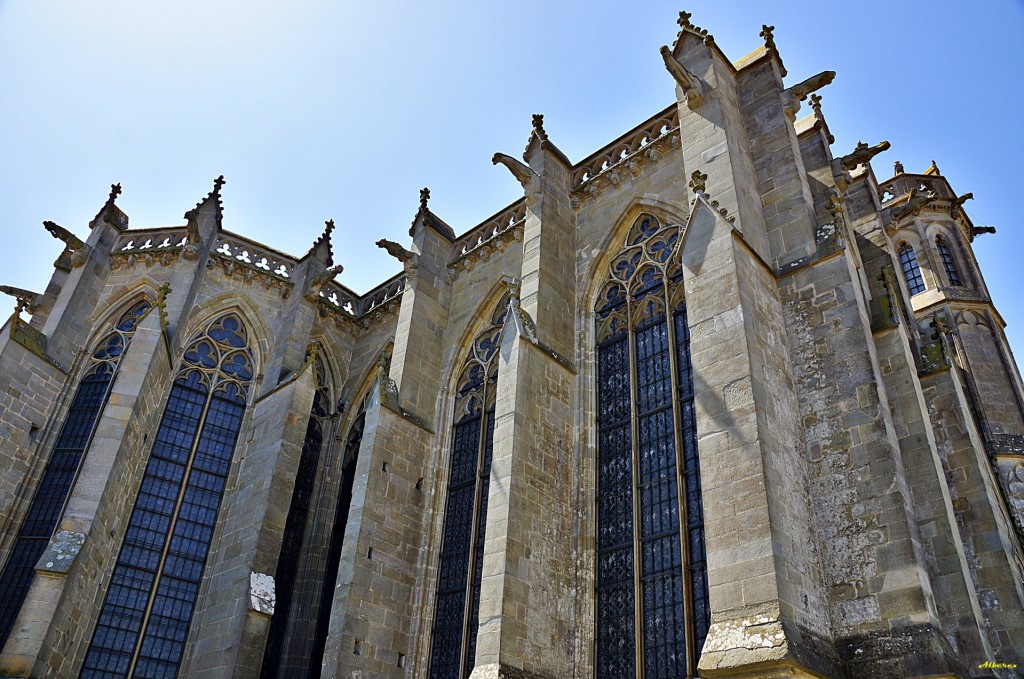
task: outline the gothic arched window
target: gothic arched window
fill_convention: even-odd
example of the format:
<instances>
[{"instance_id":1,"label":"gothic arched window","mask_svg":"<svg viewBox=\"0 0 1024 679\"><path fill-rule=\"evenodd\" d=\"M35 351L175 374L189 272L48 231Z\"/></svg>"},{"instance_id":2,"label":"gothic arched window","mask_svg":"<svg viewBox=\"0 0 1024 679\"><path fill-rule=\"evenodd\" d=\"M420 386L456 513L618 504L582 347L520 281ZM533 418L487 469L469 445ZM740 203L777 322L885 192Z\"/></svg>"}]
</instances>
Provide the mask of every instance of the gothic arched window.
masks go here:
<instances>
[{"instance_id":1,"label":"gothic arched window","mask_svg":"<svg viewBox=\"0 0 1024 679\"><path fill-rule=\"evenodd\" d=\"M265 647L261 676L268 679L293 671L304 675L310 669L308 652L291 654L299 657L282 658L286 651L286 635L290 630L291 646L312 646L316 628L316 606L319 602L319 596L314 602L303 596L307 589L299 577L300 559L309 552L306 530L325 441L330 441L332 394L328 371L321 357L317 355L313 359L316 388L295 478L293 493L286 521L275 577L276 602ZM284 666L283 660L287 660L288 668Z\"/></svg>"},{"instance_id":2,"label":"gothic arched window","mask_svg":"<svg viewBox=\"0 0 1024 679\"><path fill-rule=\"evenodd\" d=\"M672 679L696 676L696 665L710 622L701 487L687 318L678 250L679 226L663 225L652 215L643 214L634 222L622 251L612 261L609 279L597 302L597 449L596 676L600 679L643 676L647 679Z\"/></svg>"},{"instance_id":3,"label":"gothic arched window","mask_svg":"<svg viewBox=\"0 0 1024 679\"><path fill-rule=\"evenodd\" d=\"M899 261L911 296L921 293L926 289L921 273L917 258L913 248L909 243L904 242L899 246L898 253Z\"/></svg>"},{"instance_id":4,"label":"gothic arched window","mask_svg":"<svg viewBox=\"0 0 1024 679\"><path fill-rule=\"evenodd\" d=\"M253 365L246 328L234 313L220 317L191 339L186 348L161 420L81 673L81 677L176 676L186 638L253 377Z\"/></svg>"},{"instance_id":5,"label":"gothic arched window","mask_svg":"<svg viewBox=\"0 0 1024 679\"><path fill-rule=\"evenodd\" d=\"M0 574L0 649L4 645L31 585L36 563L43 553L58 522L104 405L121 359L133 336L139 321L151 307L149 301L138 301L119 317L113 328L98 342L76 392L53 449L45 471L30 505L9 557Z\"/></svg>"},{"instance_id":6,"label":"gothic arched window","mask_svg":"<svg viewBox=\"0 0 1024 679\"><path fill-rule=\"evenodd\" d=\"M948 280L951 286L962 286L962 282L952 253L950 248L942 236L937 236L935 240L942 264Z\"/></svg>"},{"instance_id":7,"label":"gothic arched window","mask_svg":"<svg viewBox=\"0 0 1024 679\"><path fill-rule=\"evenodd\" d=\"M470 356L459 378L456 394L455 417L435 605L429 675L430 679L457 679L468 677L474 665L477 635L490 470L493 449L494 409L498 369L497 354L499 337L508 307L507 295L499 303L491 317L489 327L477 336Z\"/></svg>"}]
</instances>

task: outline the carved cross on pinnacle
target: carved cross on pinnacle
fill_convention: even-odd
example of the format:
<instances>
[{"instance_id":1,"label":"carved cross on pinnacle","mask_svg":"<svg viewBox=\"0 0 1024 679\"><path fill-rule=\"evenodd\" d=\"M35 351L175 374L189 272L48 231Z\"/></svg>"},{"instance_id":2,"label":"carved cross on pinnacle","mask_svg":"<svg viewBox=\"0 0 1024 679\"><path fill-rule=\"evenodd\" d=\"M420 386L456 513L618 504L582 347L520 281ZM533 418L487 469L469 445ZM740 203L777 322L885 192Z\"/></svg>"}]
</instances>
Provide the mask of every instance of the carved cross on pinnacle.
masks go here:
<instances>
[{"instance_id":1,"label":"carved cross on pinnacle","mask_svg":"<svg viewBox=\"0 0 1024 679\"><path fill-rule=\"evenodd\" d=\"M532 119L533 128L539 138L543 140L547 140L547 135L544 129L543 124L544 117L543 114L533 114Z\"/></svg>"},{"instance_id":2,"label":"carved cross on pinnacle","mask_svg":"<svg viewBox=\"0 0 1024 679\"><path fill-rule=\"evenodd\" d=\"M690 20L692 13L681 11L677 20L677 24L684 29L690 26Z\"/></svg>"},{"instance_id":3,"label":"carved cross on pinnacle","mask_svg":"<svg viewBox=\"0 0 1024 679\"><path fill-rule=\"evenodd\" d=\"M776 48L773 33L775 26L763 25L762 30L758 35L764 38L766 50L774 51Z\"/></svg>"},{"instance_id":4,"label":"carved cross on pinnacle","mask_svg":"<svg viewBox=\"0 0 1024 679\"><path fill-rule=\"evenodd\" d=\"M323 237L329 237L335 228L335 224L333 219L325 221L325 228L324 232Z\"/></svg>"},{"instance_id":5,"label":"carved cross on pinnacle","mask_svg":"<svg viewBox=\"0 0 1024 679\"><path fill-rule=\"evenodd\" d=\"M696 193L701 193L705 192L708 176L699 170L695 170L691 175L691 179L688 184L691 189Z\"/></svg>"},{"instance_id":6,"label":"carved cross on pinnacle","mask_svg":"<svg viewBox=\"0 0 1024 679\"><path fill-rule=\"evenodd\" d=\"M214 180L214 192L219 194L221 188L226 182L223 174Z\"/></svg>"},{"instance_id":7,"label":"carved cross on pinnacle","mask_svg":"<svg viewBox=\"0 0 1024 679\"><path fill-rule=\"evenodd\" d=\"M111 185L111 190L108 199L108 203L113 203L116 199L122 192L122 188L120 184L116 183Z\"/></svg>"},{"instance_id":8,"label":"carved cross on pinnacle","mask_svg":"<svg viewBox=\"0 0 1024 679\"><path fill-rule=\"evenodd\" d=\"M428 209L428 203L430 196L430 192L429 188L424 187L420 192L420 210L424 210L424 211Z\"/></svg>"},{"instance_id":9,"label":"carved cross on pinnacle","mask_svg":"<svg viewBox=\"0 0 1024 679\"><path fill-rule=\"evenodd\" d=\"M821 105L822 97L817 94L812 94L810 97L812 110L816 113L820 115L821 111Z\"/></svg>"}]
</instances>

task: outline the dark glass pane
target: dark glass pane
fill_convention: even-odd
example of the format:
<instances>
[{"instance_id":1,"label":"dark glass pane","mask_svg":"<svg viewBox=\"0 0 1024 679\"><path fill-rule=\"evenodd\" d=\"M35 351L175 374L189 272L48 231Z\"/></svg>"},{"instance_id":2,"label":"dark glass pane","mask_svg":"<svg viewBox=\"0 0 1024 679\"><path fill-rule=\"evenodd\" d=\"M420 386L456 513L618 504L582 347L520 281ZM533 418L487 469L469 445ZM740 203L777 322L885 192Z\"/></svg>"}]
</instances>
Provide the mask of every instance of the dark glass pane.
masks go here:
<instances>
[{"instance_id":1,"label":"dark glass pane","mask_svg":"<svg viewBox=\"0 0 1024 679\"><path fill-rule=\"evenodd\" d=\"M468 625L467 654L467 661L464 675L468 676L474 664L479 620L479 613L482 578L482 568L486 535L486 521L491 463L493 455L494 411L490 409L486 416L486 427L483 463L480 476L480 497L476 520L475 557L472 596Z\"/></svg>"},{"instance_id":2,"label":"dark glass pane","mask_svg":"<svg viewBox=\"0 0 1024 679\"><path fill-rule=\"evenodd\" d=\"M921 273L916 255L912 247L907 243L903 243L899 248L898 254L900 263L908 288L910 295L914 295L918 294L926 289Z\"/></svg>"},{"instance_id":3,"label":"dark glass pane","mask_svg":"<svg viewBox=\"0 0 1024 679\"><path fill-rule=\"evenodd\" d=\"M318 462L323 444L322 424L313 414L319 410L325 410L324 395L318 390L315 394L295 479L291 502L288 513L275 575L276 602L265 647L261 676L267 679L276 676L280 663L282 648L290 617L299 612L291 609L299 561L303 545L305 528L313 495Z\"/></svg>"},{"instance_id":4,"label":"dark glass pane","mask_svg":"<svg viewBox=\"0 0 1024 679\"><path fill-rule=\"evenodd\" d=\"M437 586L429 675L433 679L459 679L463 646L466 594L472 538L481 417L474 417L464 420L455 426Z\"/></svg>"},{"instance_id":5,"label":"dark glass pane","mask_svg":"<svg viewBox=\"0 0 1024 679\"><path fill-rule=\"evenodd\" d=\"M951 286L961 286L962 282L956 266L955 260L949 247L942 237L936 237L936 243L945 272Z\"/></svg>"},{"instance_id":6,"label":"dark glass pane","mask_svg":"<svg viewBox=\"0 0 1024 679\"><path fill-rule=\"evenodd\" d=\"M81 381L53 450L48 464L30 505L7 562L0 574L0 649L6 641L30 587L36 563L43 553L56 526L94 427L105 402L111 375L110 368L104 365L102 370L95 370Z\"/></svg>"},{"instance_id":7,"label":"dark glass pane","mask_svg":"<svg viewBox=\"0 0 1024 679\"><path fill-rule=\"evenodd\" d=\"M614 679L635 675L635 597L633 579L633 496L629 358L629 347L625 336L599 346L598 352L598 413L597 555L596 582L597 612L597 645L596 674L599 679Z\"/></svg>"}]
</instances>

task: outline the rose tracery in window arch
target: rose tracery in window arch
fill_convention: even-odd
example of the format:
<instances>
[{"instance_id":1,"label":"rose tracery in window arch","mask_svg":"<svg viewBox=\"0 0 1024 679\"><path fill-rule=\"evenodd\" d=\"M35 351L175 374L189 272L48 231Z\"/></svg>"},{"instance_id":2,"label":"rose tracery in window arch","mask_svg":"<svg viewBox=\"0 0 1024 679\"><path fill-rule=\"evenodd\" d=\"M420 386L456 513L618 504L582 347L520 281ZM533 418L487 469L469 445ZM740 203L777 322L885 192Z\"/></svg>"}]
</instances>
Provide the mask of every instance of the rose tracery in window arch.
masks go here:
<instances>
[{"instance_id":1,"label":"rose tracery in window arch","mask_svg":"<svg viewBox=\"0 0 1024 679\"><path fill-rule=\"evenodd\" d=\"M113 328L96 343L52 451L42 478L34 495L8 559L0 573L0 649L4 645L31 585L35 567L56 528L79 468L84 458L122 358L133 337L140 319L152 308L148 299L134 303L116 319Z\"/></svg>"},{"instance_id":2,"label":"rose tracery in window arch","mask_svg":"<svg viewBox=\"0 0 1024 679\"><path fill-rule=\"evenodd\" d=\"M498 367L497 355L501 332L508 309L509 296L505 294L492 312L487 328L477 335L458 380L455 395L454 423L434 615L429 675L430 679L458 679L469 676L474 666L477 635L490 470L493 451L494 414Z\"/></svg>"},{"instance_id":3,"label":"rose tracery in window arch","mask_svg":"<svg viewBox=\"0 0 1024 679\"><path fill-rule=\"evenodd\" d=\"M254 373L247 328L236 314L229 313L213 321L193 337L184 350L153 445L81 673L81 677L176 676L184 646Z\"/></svg>"},{"instance_id":4,"label":"rose tracery in window arch","mask_svg":"<svg viewBox=\"0 0 1024 679\"><path fill-rule=\"evenodd\" d=\"M651 214L641 214L634 223L621 250L611 261L609 276L595 306L597 329L597 455L596 676L603 679L638 675L638 663L647 679L671 679L695 676L697 661L710 622L700 477L688 328L679 251L680 227L662 223Z\"/></svg>"}]
</instances>

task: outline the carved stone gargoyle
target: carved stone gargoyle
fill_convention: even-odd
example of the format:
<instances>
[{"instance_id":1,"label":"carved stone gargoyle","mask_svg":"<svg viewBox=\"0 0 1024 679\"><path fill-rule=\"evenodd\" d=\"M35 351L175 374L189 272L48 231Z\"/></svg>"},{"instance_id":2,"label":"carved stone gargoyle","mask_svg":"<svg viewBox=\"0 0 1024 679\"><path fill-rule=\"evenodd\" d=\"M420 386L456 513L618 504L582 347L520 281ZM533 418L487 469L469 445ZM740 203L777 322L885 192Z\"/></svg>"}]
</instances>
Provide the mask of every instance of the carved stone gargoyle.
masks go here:
<instances>
[{"instance_id":1,"label":"carved stone gargoyle","mask_svg":"<svg viewBox=\"0 0 1024 679\"><path fill-rule=\"evenodd\" d=\"M891 145L888 141L883 141L878 144L871 146L863 142L858 143L853 153L831 160L831 167L834 180L840 191L845 191L851 179L849 172L861 165L868 162L875 156L889 149Z\"/></svg>"},{"instance_id":2,"label":"carved stone gargoyle","mask_svg":"<svg viewBox=\"0 0 1024 679\"><path fill-rule=\"evenodd\" d=\"M537 176L535 172L530 167L514 158L505 154L499 152L492 155L492 165L502 164L510 171L519 182L525 190L528 188L533 178Z\"/></svg>"},{"instance_id":3,"label":"carved stone gargoyle","mask_svg":"<svg viewBox=\"0 0 1024 679\"><path fill-rule=\"evenodd\" d=\"M962 207L965 202L974 198L972 192L968 192L953 199L950 206L950 210L951 216L955 219L957 215L957 210Z\"/></svg>"},{"instance_id":4,"label":"carved stone gargoyle","mask_svg":"<svg viewBox=\"0 0 1024 679\"><path fill-rule=\"evenodd\" d=\"M92 248L69 231L52 221L44 221L43 224L45 229L55 238L65 243L67 252L69 253L72 266L76 268L82 266L86 261Z\"/></svg>"},{"instance_id":5,"label":"carved stone gargoyle","mask_svg":"<svg viewBox=\"0 0 1024 679\"><path fill-rule=\"evenodd\" d=\"M380 239L375 243L378 247L383 249L402 263L407 277L412 277L415 273L417 269L419 256L415 253L406 249L397 243L386 239Z\"/></svg>"},{"instance_id":6,"label":"carved stone gargoyle","mask_svg":"<svg viewBox=\"0 0 1024 679\"><path fill-rule=\"evenodd\" d=\"M925 205L936 198L935 192L931 190L923 190L918 187L914 187L911 191L910 196L907 202L899 206L892 208L891 213L894 227L901 220L908 216L918 213Z\"/></svg>"},{"instance_id":7,"label":"carved stone gargoyle","mask_svg":"<svg viewBox=\"0 0 1024 679\"><path fill-rule=\"evenodd\" d=\"M197 210L193 209L186 212L184 215L187 221L187 226L186 241L182 253L183 257L188 260L193 260L198 257L199 247L201 240L197 217Z\"/></svg>"},{"instance_id":8,"label":"carved stone gargoyle","mask_svg":"<svg viewBox=\"0 0 1024 679\"><path fill-rule=\"evenodd\" d=\"M17 299L15 313L19 315L21 311L26 311L30 314L34 314L37 306L42 296L41 294L12 286L0 285L0 293L6 294Z\"/></svg>"},{"instance_id":9,"label":"carved stone gargoyle","mask_svg":"<svg viewBox=\"0 0 1024 679\"><path fill-rule=\"evenodd\" d=\"M704 92L703 87L699 80L675 59L669 47L663 45L660 49L666 68L684 92L688 107L693 110L700 106L704 99Z\"/></svg>"},{"instance_id":10,"label":"carved stone gargoyle","mask_svg":"<svg viewBox=\"0 0 1024 679\"><path fill-rule=\"evenodd\" d=\"M319 301L320 295L324 287L343 271L343 265L334 265L311 279L307 285L304 295L307 300L314 302Z\"/></svg>"},{"instance_id":11,"label":"carved stone gargoyle","mask_svg":"<svg viewBox=\"0 0 1024 679\"><path fill-rule=\"evenodd\" d=\"M972 228L971 233L972 237L984 234L996 234L996 227L992 226L976 226Z\"/></svg>"},{"instance_id":12,"label":"carved stone gargoyle","mask_svg":"<svg viewBox=\"0 0 1024 679\"><path fill-rule=\"evenodd\" d=\"M794 120L802 102L811 94L831 83L836 76L836 71L824 71L782 91L784 111L791 121Z\"/></svg>"}]
</instances>

